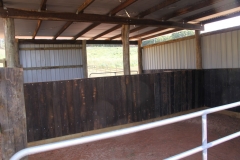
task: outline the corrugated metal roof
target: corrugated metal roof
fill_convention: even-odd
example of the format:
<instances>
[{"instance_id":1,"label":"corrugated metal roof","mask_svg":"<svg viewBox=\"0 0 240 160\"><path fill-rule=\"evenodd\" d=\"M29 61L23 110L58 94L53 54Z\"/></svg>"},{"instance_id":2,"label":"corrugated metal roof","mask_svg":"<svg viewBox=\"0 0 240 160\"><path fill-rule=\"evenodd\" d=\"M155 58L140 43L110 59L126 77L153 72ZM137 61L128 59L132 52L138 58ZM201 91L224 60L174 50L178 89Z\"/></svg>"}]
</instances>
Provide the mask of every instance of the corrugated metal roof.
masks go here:
<instances>
[{"instance_id":1,"label":"corrugated metal roof","mask_svg":"<svg viewBox=\"0 0 240 160\"><path fill-rule=\"evenodd\" d=\"M86 0L47 0L46 6L47 11L62 12L68 12L75 13L78 8ZM208 2L201 0L181 0L146 16L143 18L148 18L160 20L162 16L176 12L183 8L195 5L196 7L198 4L198 2ZM105 15L125 1L126 0L96 0L84 10L84 13ZM129 14L131 18L146 10L150 8L158 5L160 3L165 1L163 0L139 0L126 7L126 10ZM9 8L13 8L39 11L41 2L40 0L20 0L3 0L4 7ZM235 8L239 7L239 1L233 0L220 0L213 5L199 9L195 11L190 12L171 19L171 20L176 21L183 20L196 14L200 14L210 9L215 9L216 13L218 11L218 7L223 6L230 4L236 4ZM22 20L15 20L16 24L16 36L23 36L31 38L35 30L37 25L37 21L30 21L20 19ZM64 25L66 22L43 21L38 33L37 36L40 37L44 36L52 38ZM90 25L92 23L81 23L77 22L69 26L60 36L68 38L76 35ZM111 28L112 28L113 24L103 24L93 29L86 33L80 38L86 39L90 39L95 36ZM99 38L99 39L103 39L112 37L121 33L121 29L118 29ZM142 33L152 29L149 27L136 32L131 34L131 36ZM127 17L125 10L122 10L117 13L118 16L122 16ZM0 27L0 36L3 37L3 29L1 24ZM240 7L239 10L232 10L232 12L240 12ZM223 16L217 13L216 16ZM229 14L229 12L224 12L224 14ZM207 17L209 19L213 17ZM207 20L205 19L199 19L202 20ZM0 23L2 22L0 19Z\"/></svg>"},{"instance_id":2,"label":"corrugated metal roof","mask_svg":"<svg viewBox=\"0 0 240 160\"><path fill-rule=\"evenodd\" d=\"M108 13L122 2L126 1L125 0L121 0L121 2L118 0L97 0L91 4L84 12L84 13L97 14L106 15Z\"/></svg>"},{"instance_id":3,"label":"corrugated metal roof","mask_svg":"<svg viewBox=\"0 0 240 160\"><path fill-rule=\"evenodd\" d=\"M39 21L35 20L24 20L16 19L14 20L15 22L15 35L18 36L32 36L34 32L37 25L37 22Z\"/></svg>"},{"instance_id":4,"label":"corrugated metal roof","mask_svg":"<svg viewBox=\"0 0 240 160\"><path fill-rule=\"evenodd\" d=\"M93 23L81 22L75 22L67 28L60 36L63 37L72 37L74 36L83 30L87 27L91 25Z\"/></svg>"},{"instance_id":5,"label":"corrugated metal roof","mask_svg":"<svg viewBox=\"0 0 240 160\"><path fill-rule=\"evenodd\" d=\"M59 11L64 12L76 12L78 7L79 6L86 0L56 0L58 1L54 0L47 0L47 9L48 11L52 11L59 12Z\"/></svg>"},{"instance_id":6,"label":"corrugated metal roof","mask_svg":"<svg viewBox=\"0 0 240 160\"><path fill-rule=\"evenodd\" d=\"M39 0L29 0L31 1L27 0L2 0L4 5L4 7L9 8L16 8L20 9L33 10L38 10L40 7L41 1Z\"/></svg>"},{"instance_id":7,"label":"corrugated metal roof","mask_svg":"<svg viewBox=\"0 0 240 160\"><path fill-rule=\"evenodd\" d=\"M37 36L52 36L56 35L56 34L66 22L62 21L42 21L41 27L40 28L37 34Z\"/></svg>"}]
</instances>

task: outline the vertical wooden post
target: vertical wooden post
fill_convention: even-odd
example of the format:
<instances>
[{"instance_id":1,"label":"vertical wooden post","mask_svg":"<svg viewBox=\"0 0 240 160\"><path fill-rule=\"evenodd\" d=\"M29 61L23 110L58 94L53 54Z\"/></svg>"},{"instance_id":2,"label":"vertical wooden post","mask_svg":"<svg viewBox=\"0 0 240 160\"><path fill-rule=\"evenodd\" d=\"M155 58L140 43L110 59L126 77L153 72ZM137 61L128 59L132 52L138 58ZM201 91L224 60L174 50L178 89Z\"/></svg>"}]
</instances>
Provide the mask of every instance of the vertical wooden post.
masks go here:
<instances>
[{"instance_id":1,"label":"vertical wooden post","mask_svg":"<svg viewBox=\"0 0 240 160\"><path fill-rule=\"evenodd\" d=\"M27 140L26 121L26 117L24 97L23 84L23 70L19 68L1 68L0 71L0 117L1 131L2 129L1 136L1 151L2 155L1 155L0 159L5 160L9 160L12 155L18 151L27 147Z\"/></svg>"},{"instance_id":2,"label":"vertical wooden post","mask_svg":"<svg viewBox=\"0 0 240 160\"><path fill-rule=\"evenodd\" d=\"M124 75L130 75L130 64L129 49L129 32L130 26L128 25L122 25L122 35L123 51L123 61Z\"/></svg>"},{"instance_id":3,"label":"vertical wooden post","mask_svg":"<svg viewBox=\"0 0 240 160\"><path fill-rule=\"evenodd\" d=\"M82 55L83 63L82 61L83 65L83 74L84 78L88 78L88 74L87 61L87 53L86 44L86 40L83 40L82 43Z\"/></svg>"},{"instance_id":4,"label":"vertical wooden post","mask_svg":"<svg viewBox=\"0 0 240 160\"><path fill-rule=\"evenodd\" d=\"M140 38L138 41L138 73L141 74L142 74L143 70L142 61L142 45L141 47L142 43L142 41Z\"/></svg>"},{"instance_id":5,"label":"vertical wooden post","mask_svg":"<svg viewBox=\"0 0 240 160\"><path fill-rule=\"evenodd\" d=\"M197 30L195 32L196 48L196 69L202 69L202 58L201 45L201 41L200 32L201 31Z\"/></svg>"},{"instance_id":6,"label":"vertical wooden post","mask_svg":"<svg viewBox=\"0 0 240 160\"><path fill-rule=\"evenodd\" d=\"M17 63L18 61L18 55L16 49L15 34L15 30L14 19L10 18L5 18L3 19L4 25L5 42L5 50L7 65L7 67L18 67L19 64Z\"/></svg>"},{"instance_id":7,"label":"vertical wooden post","mask_svg":"<svg viewBox=\"0 0 240 160\"><path fill-rule=\"evenodd\" d=\"M18 39L15 39L15 52L16 54L15 55L16 67L22 68L22 66L20 64L19 49L19 43Z\"/></svg>"}]
</instances>

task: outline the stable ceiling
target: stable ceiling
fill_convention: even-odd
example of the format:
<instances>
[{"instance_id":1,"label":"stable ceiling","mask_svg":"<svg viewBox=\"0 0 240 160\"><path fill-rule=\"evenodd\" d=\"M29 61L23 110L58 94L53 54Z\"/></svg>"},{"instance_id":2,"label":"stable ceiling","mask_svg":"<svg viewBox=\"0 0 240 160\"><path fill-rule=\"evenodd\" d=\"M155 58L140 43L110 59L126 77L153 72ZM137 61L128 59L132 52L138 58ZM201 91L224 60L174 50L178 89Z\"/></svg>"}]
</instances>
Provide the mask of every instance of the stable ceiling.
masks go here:
<instances>
[{"instance_id":1,"label":"stable ceiling","mask_svg":"<svg viewBox=\"0 0 240 160\"><path fill-rule=\"evenodd\" d=\"M67 19L61 20L49 20L38 18L27 18L30 14L26 16L18 16L15 20L15 27L16 37L22 39L75 39L98 40L119 40L121 36L121 27L122 23L110 22L104 20L108 17L118 16L116 18L120 17L140 19L150 19L159 21L164 23L169 21L183 23L182 27L158 25L131 25L130 30L130 40L136 40L140 38L147 39L162 35L183 29L184 27L188 28L187 23L194 24L203 24L231 17L239 15L240 7L240 0L30 0L3 0L0 3L1 10L0 17L5 17L11 15L18 13L22 11L12 12L11 9L17 9L41 13L50 13L54 12L61 13L68 12L73 14L84 15L93 14L107 16L101 21L96 22L86 21L67 21ZM0 36L3 37L3 25L0 25ZM2 23L3 19L0 19L0 23Z\"/></svg>"}]
</instances>

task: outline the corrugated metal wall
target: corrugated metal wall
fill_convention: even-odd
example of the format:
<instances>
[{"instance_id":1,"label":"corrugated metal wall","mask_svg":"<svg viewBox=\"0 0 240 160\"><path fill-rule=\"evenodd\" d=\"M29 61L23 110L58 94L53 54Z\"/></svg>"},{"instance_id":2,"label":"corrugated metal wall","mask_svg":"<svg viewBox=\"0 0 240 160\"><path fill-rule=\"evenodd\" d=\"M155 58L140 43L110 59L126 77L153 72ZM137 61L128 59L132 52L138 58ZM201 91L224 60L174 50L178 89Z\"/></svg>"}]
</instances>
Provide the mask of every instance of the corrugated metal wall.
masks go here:
<instances>
[{"instance_id":1,"label":"corrugated metal wall","mask_svg":"<svg viewBox=\"0 0 240 160\"><path fill-rule=\"evenodd\" d=\"M235 30L237 31L232 31L224 33L220 33L211 35L202 36L201 41L202 39L202 44L203 64L203 68L205 69L218 68L239 68L240 66L240 30Z\"/></svg>"},{"instance_id":2,"label":"corrugated metal wall","mask_svg":"<svg viewBox=\"0 0 240 160\"><path fill-rule=\"evenodd\" d=\"M149 46L143 48L143 70L164 69L195 69L196 57L195 42L195 38L190 38L192 39L188 39L181 41L177 41L169 43Z\"/></svg>"},{"instance_id":3,"label":"corrugated metal wall","mask_svg":"<svg viewBox=\"0 0 240 160\"><path fill-rule=\"evenodd\" d=\"M196 60L195 53L196 55L195 48L195 39L190 39L186 40L182 39L184 40L172 42L153 45L143 47L143 70L169 69L195 69ZM232 31L227 31L223 33L218 33L206 34L201 36L202 50L202 55L203 69L228 68L240 68L240 30L236 30Z\"/></svg>"},{"instance_id":4,"label":"corrugated metal wall","mask_svg":"<svg viewBox=\"0 0 240 160\"><path fill-rule=\"evenodd\" d=\"M67 80L77 78L83 78L82 59L82 50L80 44L20 44L19 49L20 63L24 69L24 83L37 82L54 81L63 80Z\"/></svg>"}]
</instances>

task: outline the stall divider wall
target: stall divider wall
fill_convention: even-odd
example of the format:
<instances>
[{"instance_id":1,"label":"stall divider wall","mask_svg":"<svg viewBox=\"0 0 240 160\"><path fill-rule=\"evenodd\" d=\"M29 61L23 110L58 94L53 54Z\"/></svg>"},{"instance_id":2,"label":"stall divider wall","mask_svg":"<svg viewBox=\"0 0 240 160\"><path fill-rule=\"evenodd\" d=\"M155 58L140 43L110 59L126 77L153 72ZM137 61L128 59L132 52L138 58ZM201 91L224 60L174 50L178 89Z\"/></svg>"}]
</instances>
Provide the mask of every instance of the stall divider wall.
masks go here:
<instances>
[{"instance_id":1,"label":"stall divider wall","mask_svg":"<svg viewBox=\"0 0 240 160\"><path fill-rule=\"evenodd\" d=\"M196 108L202 107L203 97L204 92L202 87L203 78L202 71L189 70L187 71L170 72L153 74L147 74L128 76L120 76L100 78L78 79L72 80L48 82L34 83L24 83L24 89L27 123L27 130L28 142L36 141L58 137L94 130L131 123L135 122L139 122Z\"/></svg>"}]
</instances>

